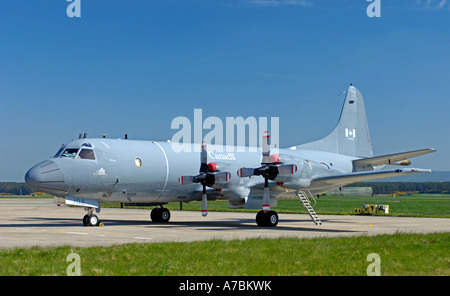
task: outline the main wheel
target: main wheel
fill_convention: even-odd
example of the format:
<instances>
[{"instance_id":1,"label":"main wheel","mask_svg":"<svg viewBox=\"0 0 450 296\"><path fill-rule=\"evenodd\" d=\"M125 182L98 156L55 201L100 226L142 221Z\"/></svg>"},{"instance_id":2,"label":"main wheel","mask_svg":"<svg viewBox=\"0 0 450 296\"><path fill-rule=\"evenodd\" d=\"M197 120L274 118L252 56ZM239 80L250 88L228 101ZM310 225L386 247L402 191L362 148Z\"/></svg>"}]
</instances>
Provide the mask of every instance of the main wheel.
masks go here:
<instances>
[{"instance_id":1,"label":"main wheel","mask_svg":"<svg viewBox=\"0 0 450 296\"><path fill-rule=\"evenodd\" d=\"M261 210L257 213L256 218L256 222L259 227L265 226L264 215L265 217L265 212L262 210Z\"/></svg>"},{"instance_id":2,"label":"main wheel","mask_svg":"<svg viewBox=\"0 0 450 296\"><path fill-rule=\"evenodd\" d=\"M268 211L267 213L262 210L257 213L256 220L257 225L261 227L274 227L278 224L279 220L277 213L274 211Z\"/></svg>"},{"instance_id":3,"label":"main wheel","mask_svg":"<svg viewBox=\"0 0 450 296\"><path fill-rule=\"evenodd\" d=\"M167 222L170 220L170 212L168 209L164 208L154 208L151 212L150 217L153 222L162 222L166 223Z\"/></svg>"},{"instance_id":4,"label":"main wheel","mask_svg":"<svg viewBox=\"0 0 450 296\"><path fill-rule=\"evenodd\" d=\"M278 224L279 220L278 215L275 211L267 211L269 212L265 213L265 222L266 226L273 227L274 227Z\"/></svg>"},{"instance_id":5,"label":"main wheel","mask_svg":"<svg viewBox=\"0 0 450 296\"><path fill-rule=\"evenodd\" d=\"M160 210L159 208L155 208L151 211L150 216L151 220L154 222L161 222L159 221L160 217L159 210Z\"/></svg>"},{"instance_id":6,"label":"main wheel","mask_svg":"<svg viewBox=\"0 0 450 296\"><path fill-rule=\"evenodd\" d=\"M88 219L89 226L98 226L99 222L98 217L95 215L90 215Z\"/></svg>"},{"instance_id":7,"label":"main wheel","mask_svg":"<svg viewBox=\"0 0 450 296\"><path fill-rule=\"evenodd\" d=\"M161 208L160 210L161 222L167 223L170 219L170 212L169 210L165 208Z\"/></svg>"}]
</instances>

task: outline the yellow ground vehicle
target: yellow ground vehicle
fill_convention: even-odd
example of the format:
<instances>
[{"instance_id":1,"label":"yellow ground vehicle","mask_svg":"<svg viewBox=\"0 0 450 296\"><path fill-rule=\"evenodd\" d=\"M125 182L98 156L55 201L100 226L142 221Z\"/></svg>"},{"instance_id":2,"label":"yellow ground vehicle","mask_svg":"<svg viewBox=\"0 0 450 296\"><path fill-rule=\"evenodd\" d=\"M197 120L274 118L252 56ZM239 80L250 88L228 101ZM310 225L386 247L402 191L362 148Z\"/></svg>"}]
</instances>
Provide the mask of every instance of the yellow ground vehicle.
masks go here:
<instances>
[{"instance_id":1,"label":"yellow ground vehicle","mask_svg":"<svg viewBox=\"0 0 450 296\"><path fill-rule=\"evenodd\" d=\"M364 204L363 208L355 208L354 210L355 214L377 214L375 213L384 214L389 214L389 205L376 205Z\"/></svg>"}]
</instances>

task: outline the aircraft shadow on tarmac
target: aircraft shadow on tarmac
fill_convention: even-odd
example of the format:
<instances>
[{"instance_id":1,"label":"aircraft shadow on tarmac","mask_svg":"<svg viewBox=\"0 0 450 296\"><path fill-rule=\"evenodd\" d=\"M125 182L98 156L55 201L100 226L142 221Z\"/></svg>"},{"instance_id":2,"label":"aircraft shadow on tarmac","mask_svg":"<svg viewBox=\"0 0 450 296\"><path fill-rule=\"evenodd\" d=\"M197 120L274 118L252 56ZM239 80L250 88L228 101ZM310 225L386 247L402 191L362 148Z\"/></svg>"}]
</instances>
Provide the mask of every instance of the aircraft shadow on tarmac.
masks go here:
<instances>
[{"instance_id":1,"label":"aircraft shadow on tarmac","mask_svg":"<svg viewBox=\"0 0 450 296\"><path fill-rule=\"evenodd\" d=\"M19 224L0 224L0 228L4 228L11 227L18 228L25 227L23 228L38 227L66 227L83 226L80 219L74 219L63 217L65 218L51 218L31 217L24 218L17 220L22 222ZM29 223L22 223L27 222Z\"/></svg>"},{"instance_id":2,"label":"aircraft shadow on tarmac","mask_svg":"<svg viewBox=\"0 0 450 296\"><path fill-rule=\"evenodd\" d=\"M195 229L201 231L215 231L219 232L223 231L244 230L248 230L281 231L290 231L294 232L299 231L319 232L330 233L347 233L356 232L353 230L346 230L330 229L323 225L311 225L311 227L300 227L293 225L289 227L289 223L296 223L300 222L313 223L309 220L287 219L280 220L280 223L275 227L259 227L255 224L254 219L239 219L227 218L226 220L216 221L171 221L167 223L153 222L149 220L138 220L106 219L100 219L104 227L127 226L141 226L147 228L170 229L183 227ZM45 228L60 227L76 227L85 228L80 219L66 218L68 217L56 218L28 217L20 219L21 224L0 224L0 228L12 227L16 228L25 227L23 228L41 227ZM326 225L326 220L321 221ZM27 221L29 223L22 223ZM334 221L329 223L336 223Z\"/></svg>"},{"instance_id":3,"label":"aircraft shadow on tarmac","mask_svg":"<svg viewBox=\"0 0 450 296\"><path fill-rule=\"evenodd\" d=\"M305 231L335 233L356 232L349 230L340 230L327 228L322 225L313 225L310 227L301 227L284 225L284 224L296 222L307 222L312 224L311 220L296 220L284 219L275 227L258 227L253 219L233 219L227 218L226 220L216 221L172 221L164 223L148 221L128 220L110 220L106 219L102 221L106 227L111 226L117 226L132 225L137 226L142 225L146 227L151 227L163 229L179 228L182 227L195 229L201 231L215 231L219 232L223 231L244 230L253 230L278 231Z\"/></svg>"}]
</instances>

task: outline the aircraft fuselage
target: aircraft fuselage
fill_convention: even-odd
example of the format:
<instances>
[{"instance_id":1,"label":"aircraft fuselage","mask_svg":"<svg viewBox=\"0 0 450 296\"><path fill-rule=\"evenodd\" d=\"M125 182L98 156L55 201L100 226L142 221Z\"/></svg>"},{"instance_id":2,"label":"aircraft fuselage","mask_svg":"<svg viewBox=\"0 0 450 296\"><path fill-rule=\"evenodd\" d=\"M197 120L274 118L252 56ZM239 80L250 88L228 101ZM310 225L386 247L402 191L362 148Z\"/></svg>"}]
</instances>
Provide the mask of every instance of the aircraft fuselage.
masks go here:
<instances>
[{"instance_id":1,"label":"aircraft fuselage","mask_svg":"<svg viewBox=\"0 0 450 296\"><path fill-rule=\"evenodd\" d=\"M192 144L191 152L175 152L169 142L139 141L101 138L103 139L81 139L75 140L66 145L52 158L36 165L26 174L26 180L29 185L39 190L63 197L67 196L78 198L94 199L100 202L162 203L173 202L187 202L199 199L200 185L194 184L183 186L178 183L180 176L197 174L200 167L200 152L195 152L194 146L199 144ZM308 188L311 179L315 177L352 172L352 162L354 158L326 152L303 150L279 149L280 162L296 164L298 170L292 176L279 176L273 181L278 183L281 190L274 190L273 197L286 193L286 189ZM230 147L224 147L220 150L212 144L208 149L208 163L216 163L217 170L230 172L232 178L224 184L213 186L221 190L220 194L232 201L245 198L248 194L250 185L255 182L262 182L263 178L259 176L239 178L236 172L240 167L257 167L261 165L261 153L260 148L251 153L249 147L240 147L243 152L238 152L238 147L231 147L237 152L227 152ZM211 189L207 194L213 198L220 193Z\"/></svg>"}]
</instances>

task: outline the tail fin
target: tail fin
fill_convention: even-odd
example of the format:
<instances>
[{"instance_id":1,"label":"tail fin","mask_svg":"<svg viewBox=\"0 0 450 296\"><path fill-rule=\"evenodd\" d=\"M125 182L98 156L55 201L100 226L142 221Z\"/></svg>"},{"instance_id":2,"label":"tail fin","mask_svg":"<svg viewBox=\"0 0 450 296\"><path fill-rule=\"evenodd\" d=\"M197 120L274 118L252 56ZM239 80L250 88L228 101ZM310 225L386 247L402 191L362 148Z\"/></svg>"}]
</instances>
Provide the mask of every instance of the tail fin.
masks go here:
<instances>
[{"instance_id":1,"label":"tail fin","mask_svg":"<svg viewBox=\"0 0 450 296\"><path fill-rule=\"evenodd\" d=\"M361 93L358 89L351 85L348 89L347 93L339 121L333 132L323 139L313 142L297 146L295 146L295 149L315 150L331 152L356 157L372 157L373 153L368 126L363 97Z\"/></svg>"}]
</instances>

